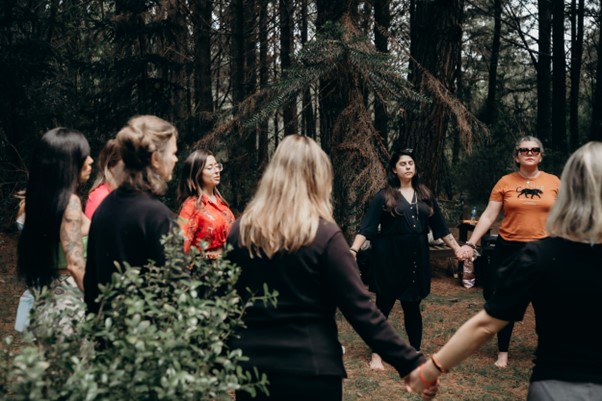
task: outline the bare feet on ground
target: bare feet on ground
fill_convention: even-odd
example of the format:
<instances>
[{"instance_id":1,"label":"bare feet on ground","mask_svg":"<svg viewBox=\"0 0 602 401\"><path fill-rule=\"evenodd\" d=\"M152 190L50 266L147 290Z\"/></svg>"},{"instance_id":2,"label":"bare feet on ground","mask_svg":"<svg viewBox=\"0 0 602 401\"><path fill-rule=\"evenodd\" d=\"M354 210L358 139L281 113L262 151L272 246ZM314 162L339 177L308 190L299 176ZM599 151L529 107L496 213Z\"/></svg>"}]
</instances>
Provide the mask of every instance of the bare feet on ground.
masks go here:
<instances>
[{"instance_id":1,"label":"bare feet on ground","mask_svg":"<svg viewBox=\"0 0 602 401\"><path fill-rule=\"evenodd\" d=\"M370 363L370 369L375 370L384 370L384 368L381 357L377 354L376 353L372 353L372 355Z\"/></svg>"},{"instance_id":2,"label":"bare feet on ground","mask_svg":"<svg viewBox=\"0 0 602 401\"><path fill-rule=\"evenodd\" d=\"M499 368L503 368L507 367L508 361L508 352L499 352L497 361L493 364Z\"/></svg>"}]
</instances>

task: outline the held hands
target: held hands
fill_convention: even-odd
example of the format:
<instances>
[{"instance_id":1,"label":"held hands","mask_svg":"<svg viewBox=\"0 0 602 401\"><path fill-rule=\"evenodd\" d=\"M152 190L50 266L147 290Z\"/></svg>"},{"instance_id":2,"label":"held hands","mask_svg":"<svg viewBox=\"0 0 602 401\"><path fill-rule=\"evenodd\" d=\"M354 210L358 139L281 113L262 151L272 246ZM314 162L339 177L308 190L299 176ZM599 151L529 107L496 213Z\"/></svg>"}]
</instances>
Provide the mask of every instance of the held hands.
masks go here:
<instances>
[{"instance_id":1,"label":"held hands","mask_svg":"<svg viewBox=\"0 0 602 401\"><path fill-rule=\"evenodd\" d=\"M467 245L462 245L455 253L456 258L461 261L465 261L470 259L474 259L476 255L475 256L475 251L471 246Z\"/></svg>"},{"instance_id":2,"label":"held hands","mask_svg":"<svg viewBox=\"0 0 602 401\"><path fill-rule=\"evenodd\" d=\"M425 364L422 364L417 368L412 371L405 379L405 386L407 391L416 393L420 395L423 400L431 400L437 395L439 380L437 379L431 383L428 378L426 378L423 371Z\"/></svg>"}]
</instances>

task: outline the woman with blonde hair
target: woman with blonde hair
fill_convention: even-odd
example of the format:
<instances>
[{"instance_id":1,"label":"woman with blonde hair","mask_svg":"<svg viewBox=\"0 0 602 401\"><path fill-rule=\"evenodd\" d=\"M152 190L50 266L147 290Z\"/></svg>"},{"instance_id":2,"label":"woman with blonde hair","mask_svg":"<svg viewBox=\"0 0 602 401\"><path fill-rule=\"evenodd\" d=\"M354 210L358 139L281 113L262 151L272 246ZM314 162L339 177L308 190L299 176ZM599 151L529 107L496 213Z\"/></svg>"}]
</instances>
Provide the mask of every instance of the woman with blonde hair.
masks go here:
<instances>
[{"instance_id":1,"label":"woman with blonde hair","mask_svg":"<svg viewBox=\"0 0 602 401\"><path fill-rule=\"evenodd\" d=\"M91 219L94 212L107 195L115 189L119 183L119 171L122 165L121 158L118 145L116 139L109 139L99 154L97 164L98 169L96 178L90 190L86 204L85 211L86 216Z\"/></svg>"},{"instance_id":2,"label":"woman with blonde hair","mask_svg":"<svg viewBox=\"0 0 602 401\"><path fill-rule=\"evenodd\" d=\"M546 223L550 238L529 243L509 265L504 266L497 289L482 310L465 323L420 371L412 374L411 381L418 387L422 386L418 372L426 382L434 382L444 372L455 366L472 354L510 322L522 320L527 307L532 302L536 321L538 338L527 401L598 400L602 392L602 346L599 340L598 322L602 277L602 142L590 142L577 150L569 159L563 170L559 195Z\"/></svg>"},{"instance_id":3,"label":"woman with blonde hair","mask_svg":"<svg viewBox=\"0 0 602 401\"><path fill-rule=\"evenodd\" d=\"M301 400L314 399L338 401L342 399L342 380L346 375L343 364L342 349L338 340L335 313L338 307L360 336L404 377L424 361L423 355L404 342L374 305L362 284L355 261L349 251L347 242L332 216L332 167L328 157L314 140L301 135L289 135L282 140L260 180L257 191L238 221L234 223L227 242L234 248L225 257L243 268L236 287L245 303L252 294L263 292L264 285L278 292L278 302L276 307L259 302L250 306L243 317L245 328L240 330L230 344L233 349L240 348L249 359L245 367L257 369L267 374L269 395L259 394L254 398L243 392L236 392L236 400ZM433 397L436 387L423 393L423 397Z\"/></svg>"},{"instance_id":4,"label":"woman with blonde hair","mask_svg":"<svg viewBox=\"0 0 602 401\"><path fill-rule=\"evenodd\" d=\"M220 182L223 165L219 163L211 152L199 149L192 152L186 159L183 166L177 192L178 200L181 205L179 216L179 222L185 238L183 251L188 252L192 245L202 251L204 256L209 259L215 259L221 256L230 228L235 219L233 214L227 202L222 196L217 187Z\"/></svg>"},{"instance_id":5,"label":"woman with blonde hair","mask_svg":"<svg viewBox=\"0 0 602 401\"><path fill-rule=\"evenodd\" d=\"M116 139L124 165L121 185L108 195L95 212L93 221L91 225L88 246L88 256L84 280L85 296L88 311L97 312L99 307L96 301L99 291L99 285L108 283L116 270L115 262L122 264L127 263L132 266L143 267L152 259L159 266L165 264L165 254L160 240L175 224L175 215L157 197L165 192L176 162L177 141L177 130L172 124L158 117L150 115L144 115L131 118L117 135Z\"/></svg>"}]
</instances>

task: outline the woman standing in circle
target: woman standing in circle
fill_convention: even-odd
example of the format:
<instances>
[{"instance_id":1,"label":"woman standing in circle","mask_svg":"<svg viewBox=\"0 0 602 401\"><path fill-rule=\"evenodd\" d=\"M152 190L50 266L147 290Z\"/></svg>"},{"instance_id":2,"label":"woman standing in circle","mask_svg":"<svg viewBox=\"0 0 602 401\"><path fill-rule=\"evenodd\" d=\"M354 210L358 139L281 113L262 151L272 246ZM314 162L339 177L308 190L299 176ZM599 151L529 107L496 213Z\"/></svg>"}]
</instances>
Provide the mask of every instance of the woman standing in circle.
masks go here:
<instances>
[{"instance_id":1,"label":"woman standing in circle","mask_svg":"<svg viewBox=\"0 0 602 401\"><path fill-rule=\"evenodd\" d=\"M93 160L90 156L90 147L82 132L66 128L55 128L45 133L35 148L26 191L25 208L26 219L19 239L17 268L19 277L23 279L30 290L38 290L46 285L54 288L56 294L61 293L60 286L71 285L83 290L83 280L85 264L85 237L88 233L90 223L83 213L81 201L77 193L78 185L87 181L91 173ZM32 293L28 290L23 295L18 309L15 329L22 332L28 324L28 315L33 303Z\"/></svg>"},{"instance_id":2,"label":"woman standing in circle","mask_svg":"<svg viewBox=\"0 0 602 401\"><path fill-rule=\"evenodd\" d=\"M235 219L228 204L217 189L221 178L220 173L223 169L223 165L217 162L213 154L203 150L195 150L185 159L178 187L178 200L182 206L179 216L180 224L185 238L184 251L188 252L191 246L194 246L203 252L204 256L209 259L214 259L221 256L230 228Z\"/></svg>"},{"instance_id":3,"label":"woman standing in circle","mask_svg":"<svg viewBox=\"0 0 602 401\"><path fill-rule=\"evenodd\" d=\"M492 338L493 334L512 321L522 320L529 303L533 307L537 328L537 344L527 397L528 401L601 400L602 390L602 346L600 342L599 324L600 295L602 288L602 142L589 142L571 155L562 172L559 196L547 219L548 238L529 242L501 273L496 291L486 303L483 309L463 324L442 348L431 356L420 372L413 372L410 381L416 389L423 387L425 382L433 381L471 355Z\"/></svg>"},{"instance_id":4,"label":"woman standing in circle","mask_svg":"<svg viewBox=\"0 0 602 401\"><path fill-rule=\"evenodd\" d=\"M96 299L99 294L99 285L108 283L116 270L115 262L122 264L127 263L131 266L144 267L151 259L158 266L165 264L165 255L161 239L175 224L175 217L171 210L155 197L166 192L177 158L177 130L172 124L158 117L150 115L132 117L116 136L124 166L121 185L108 195L94 213L90 231L85 279L85 301L89 312L97 313L99 308Z\"/></svg>"},{"instance_id":5,"label":"woman standing in circle","mask_svg":"<svg viewBox=\"0 0 602 401\"><path fill-rule=\"evenodd\" d=\"M265 285L272 291L278 291L277 306L256 301L246 309L243 319L246 327L241 328L230 344L232 349L240 348L249 359L245 367L254 368L268 375L270 395L236 392L236 400L342 401L342 379L346 376L334 313L338 308L366 343L378 351L403 377L423 363L425 357L403 341L372 302L361 281L357 266L348 250L348 244L332 216L332 167L327 155L313 139L298 135L287 135L279 145L259 183L257 191L240 218L234 224L228 238L233 250L227 253L227 258L242 267L237 289L244 305L252 294L262 293ZM431 399L437 391L436 386L421 394L424 399Z\"/></svg>"},{"instance_id":6,"label":"woman standing in circle","mask_svg":"<svg viewBox=\"0 0 602 401\"><path fill-rule=\"evenodd\" d=\"M528 135L517 141L513 153L514 160L519 170L504 176L498 181L492 190L487 207L482 214L469 239L461 248L462 258L472 258L478 242L496 220L502 209L504 214L498 233L490 271L484 272L483 289L484 299L488 300L496 289L500 268L513 259L528 242L548 237L545 227L548 214L557 199L560 182L557 176L543 172L539 168L544 152L543 145L539 139ZM502 368L507 366L509 344L514 324L511 322L498 333L498 357L494 365Z\"/></svg>"},{"instance_id":7,"label":"woman standing in circle","mask_svg":"<svg viewBox=\"0 0 602 401\"><path fill-rule=\"evenodd\" d=\"M429 257L428 232L432 230L434 238L440 238L458 254L460 247L449 231L435 197L425 185L420 183L412 149L404 149L393 153L387 167L387 186L376 194L370 203L366 214L350 249L354 257L367 239L371 241L374 256L371 265L370 290L376 294L376 305L387 318L396 300L400 301L404 314L404 323L410 344L420 351L423 327L420 303L430 293L431 273ZM382 360L377 353L373 353L370 365L371 369L383 370Z\"/></svg>"},{"instance_id":8,"label":"woman standing in circle","mask_svg":"<svg viewBox=\"0 0 602 401\"><path fill-rule=\"evenodd\" d=\"M97 163L98 169L96 178L90 190L85 209L85 214L90 220L94 212L104 198L118 186L119 182L119 170L122 166L118 145L116 139L109 139L99 154Z\"/></svg>"}]
</instances>

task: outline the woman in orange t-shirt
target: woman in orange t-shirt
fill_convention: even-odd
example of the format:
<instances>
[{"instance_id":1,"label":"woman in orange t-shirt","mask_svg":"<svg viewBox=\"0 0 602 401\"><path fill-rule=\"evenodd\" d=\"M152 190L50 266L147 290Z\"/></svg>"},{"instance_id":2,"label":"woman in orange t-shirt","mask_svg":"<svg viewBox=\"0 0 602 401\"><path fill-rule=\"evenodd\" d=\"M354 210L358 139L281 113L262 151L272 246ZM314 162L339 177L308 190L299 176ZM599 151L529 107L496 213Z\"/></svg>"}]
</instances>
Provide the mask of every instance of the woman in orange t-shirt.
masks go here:
<instances>
[{"instance_id":1,"label":"woman in orange t-shirt","mask_svg":"<svg viewBox=\"0 0 602 401\"><path fill-rule=\"evenodd\" d=\"M464 254L464 258L472 258L478 242L496 220L502 209L504 213L498 233L490 271L485 273L483 288L484 299L488 300L495 291L499 270L515 257L527 243L548 237L545 227L548 214L557 198L560 181L558 177L539 170L539 165L542 161L544 150L540 140L530 135L518 140L512 154L519 170L504 176L497 182L491 193L488 204L475 227L469 240L461 248L460 252ZM494 365L502 368L507 366L509 344L514 324L511 322L498 333L498 358Z\"/></svg>"},{"instance_id":2,"label":"woman in orange t-shirt","mask_svg":"<svg viewBox=\"0 0 602 401\"><path fill-rule=\"evenodd\" d=\"M197 150L190 154L184 162L181 178L178 187L178 200L181 205L179 220L185 239L183 251L188 252L192 245L201 250L206 258L215 259L221 256L231 226L235 219L233 214L228 204L218 191L217 186L220 182L220 173L223 169L223 165L217 162L211 151Z\"/></svg>"}]
</instances>

